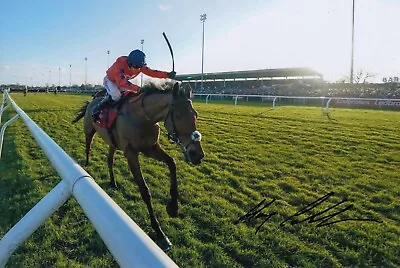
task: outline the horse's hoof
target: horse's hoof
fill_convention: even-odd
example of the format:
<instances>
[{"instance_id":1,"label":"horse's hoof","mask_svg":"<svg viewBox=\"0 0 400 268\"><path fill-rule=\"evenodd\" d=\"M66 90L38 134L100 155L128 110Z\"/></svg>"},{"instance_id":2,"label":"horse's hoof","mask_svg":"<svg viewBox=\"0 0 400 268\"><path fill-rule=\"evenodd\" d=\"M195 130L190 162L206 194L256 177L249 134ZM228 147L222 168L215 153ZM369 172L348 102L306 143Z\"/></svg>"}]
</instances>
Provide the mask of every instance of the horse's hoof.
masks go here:
<instances>
[{"instance_id":1,"label":"horse's hoof","mask_svg":"<svg viewBox=\"0 0 400 268\"><path fill-rule=\"evenodd\" d=\"M168 202L167 206L166 204L166 209L169 216L174 218L178 217L178 207L177 205L173 206L171 202Z\"/></svg>"},{"instance_id":2,"label":"horse's hoof","mask_svg":"<svg viewBox=\"0 0 400 268\"><path fill-rule=\"evenodd\" d=\"M170 249L171 251L172 245L172 244L166 236L165 236L162 238L157 240L156 244L165 252L169 251Z\"/></svg>"}]
</instances>

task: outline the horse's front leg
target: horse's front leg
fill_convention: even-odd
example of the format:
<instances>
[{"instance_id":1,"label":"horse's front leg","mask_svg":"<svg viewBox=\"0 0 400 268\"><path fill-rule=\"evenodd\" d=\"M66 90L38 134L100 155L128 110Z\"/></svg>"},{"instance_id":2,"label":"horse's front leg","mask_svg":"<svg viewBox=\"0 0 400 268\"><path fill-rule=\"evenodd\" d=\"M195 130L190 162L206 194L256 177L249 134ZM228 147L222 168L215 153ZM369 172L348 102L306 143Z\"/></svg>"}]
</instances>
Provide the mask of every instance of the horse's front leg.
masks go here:
<instances>
[{"instance_id":1,"label":"horse's front leg","mask_svg":"<svg viewBox=\"0 0 400 268\"><path fill-rule=\"evenodd\" d=\"M170 173L170 190L171 198L170 202L166 205L167 212L170 217L178 217L178 193L176 173L176 165L174 159L170 156L162 149L158 143L147 151L143 152L145 156L150 157L156 160L166 163L169 169Z\"/></svg>"},{"instance_id":2,"label":"horse's front leg","mask_svg":"<svg viewBox=\"0 0 400 268\"><path fill-rule=\"evenodd\" d=\"M166 251L170 249L172 245L168 238L165 235L160 226L158 221L155 216L151 201L151 197L149 189L143 177L140 166L138 156L138 152L128 148L125 152L125 155L128 161L129 167L134 177L134 179L139 188L140 193L142 198L147 206L151 222L151 225L156 234L157 240L156 242L162 250Z\"/></svg>"}]
</instances>

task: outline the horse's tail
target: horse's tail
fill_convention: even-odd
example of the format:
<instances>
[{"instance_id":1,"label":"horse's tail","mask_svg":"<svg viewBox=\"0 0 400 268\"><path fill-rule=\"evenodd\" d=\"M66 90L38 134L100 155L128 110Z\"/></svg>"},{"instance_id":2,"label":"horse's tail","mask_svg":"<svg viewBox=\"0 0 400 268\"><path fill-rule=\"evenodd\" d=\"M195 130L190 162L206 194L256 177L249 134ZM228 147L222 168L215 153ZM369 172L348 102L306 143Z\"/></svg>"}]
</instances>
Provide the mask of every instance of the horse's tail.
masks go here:
<instances>
[{"instance_id":1,"label":"horse's tail","mask_svg":"<svg viewBox=\"0 0 400 268\"><path fill-rule=\"evenodd\" d=\"M86 112L86 110L90 102L88 101L86 101L82 107L78 110L78 113L74 120L72 120L72 123L76 123L77 122L82 118L83 118Z\"/></svg>"}]
</instances>

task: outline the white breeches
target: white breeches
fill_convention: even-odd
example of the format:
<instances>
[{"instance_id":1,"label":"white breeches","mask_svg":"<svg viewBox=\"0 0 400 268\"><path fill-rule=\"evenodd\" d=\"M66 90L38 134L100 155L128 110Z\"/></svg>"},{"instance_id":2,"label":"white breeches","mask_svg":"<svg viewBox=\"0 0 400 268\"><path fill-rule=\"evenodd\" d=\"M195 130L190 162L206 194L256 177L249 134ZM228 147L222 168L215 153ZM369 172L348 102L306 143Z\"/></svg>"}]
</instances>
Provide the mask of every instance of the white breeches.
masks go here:
<instances>
[{"instance_id":1,"label":"white breeches","mask_svg":"<svg viewBox=\"0 0 400 268\"><path fill-rule=\"evenodd\" d=\"M112 100L117 101L119 101L121 97L121 91L117 85L113 82L109 80L107 76L105 76L103 82L103 84L106 89L107 93L111 96Z\"/></svg>"}]
</instances>

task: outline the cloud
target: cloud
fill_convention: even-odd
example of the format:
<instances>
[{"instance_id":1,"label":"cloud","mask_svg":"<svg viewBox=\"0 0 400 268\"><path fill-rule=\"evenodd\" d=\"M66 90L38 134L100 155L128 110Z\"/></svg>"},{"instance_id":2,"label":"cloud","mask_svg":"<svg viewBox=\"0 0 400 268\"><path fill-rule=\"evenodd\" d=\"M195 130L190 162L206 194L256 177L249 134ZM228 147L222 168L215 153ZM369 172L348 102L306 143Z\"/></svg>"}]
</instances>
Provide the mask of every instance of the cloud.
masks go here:
<instances>
[{"instance_id":1,"label":"cloud","mask_svg":"<svg viewBox=\"0 0 400 268\"><path fill-rule=\"evenodd\" d=\"M170 5L159 4L158 8L162 11L165 12L169 11L171 7Z\"/></svg>"}]
</instances>

